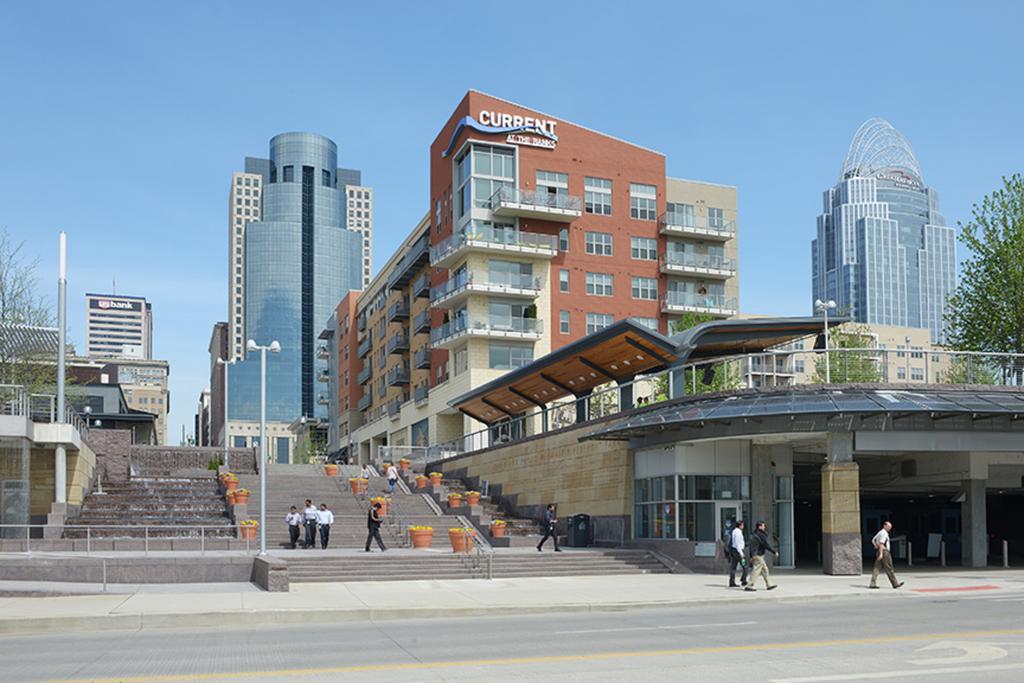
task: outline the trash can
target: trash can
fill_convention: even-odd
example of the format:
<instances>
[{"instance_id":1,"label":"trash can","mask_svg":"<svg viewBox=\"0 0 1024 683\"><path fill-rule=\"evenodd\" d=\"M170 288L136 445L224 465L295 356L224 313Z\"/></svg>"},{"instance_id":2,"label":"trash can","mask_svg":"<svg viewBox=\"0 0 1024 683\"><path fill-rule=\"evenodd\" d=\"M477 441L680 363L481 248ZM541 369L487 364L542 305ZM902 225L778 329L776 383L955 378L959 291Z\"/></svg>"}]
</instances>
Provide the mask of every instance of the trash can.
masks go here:
<instances>
[{"instance_id":1,"label":"trash can","mask_svg":"<svg viewBox=\"0 0 1024 683\"><path fill-rule=\"evenodd\" d=\"M572 515L569 519L567 539L567 545L571 547L586 547L591 545L593 536L592 531L591 518L589 514L581 514Z\"/></svg>"}]
</instances>

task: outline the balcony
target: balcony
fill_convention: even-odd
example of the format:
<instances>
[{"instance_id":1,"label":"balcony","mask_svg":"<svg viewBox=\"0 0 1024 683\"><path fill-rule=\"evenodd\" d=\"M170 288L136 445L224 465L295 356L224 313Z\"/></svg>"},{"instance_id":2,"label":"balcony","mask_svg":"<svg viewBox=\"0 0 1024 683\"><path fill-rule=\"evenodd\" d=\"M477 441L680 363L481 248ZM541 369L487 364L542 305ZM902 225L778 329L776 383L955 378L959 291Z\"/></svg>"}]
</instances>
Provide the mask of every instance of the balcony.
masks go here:
<instances>
[{"instance_id":1,"label":"balcony","mask_svg":"<svg viewBox=\"0 0 1024 683\"><path fill-rule=\"evenodd\" d=\"M430 347L422 347L415 352L413 356L413 367L416 369L425 369L429 370L431 366L431 351Z\"/></svg>"},{"instance_id":2,"label":"balcony","mask_svg":"<svg viewBox=\"0 0 1024 683\"><path fill-rule=\"evenodd\" d=\"M409 318L410 312L410 307L408 301L402 300L390 305L387 311L387 321L392 322L406 320Z\"/></svg>"},{"instance_id":3,"label":"balcony","mask_svg":"<svg viewBox=\"0 0 1024 683\"><path fill-rule=\"evenodd\" d=\"M429 297L430 293L430 279L429 272L423 272L415 281L413 287L413 296L417 298L425 297Z\"/></svg>"},{"instance_id":4,"label":"balcony","mask_svg":"<svg viewBox=\"0 0 1024 683\"><path fill-rule=\"evenodd\" d=\"M372 346L372 332L367 335L367 336L359 345L357 349L357 356L361 358L365 357L370 351Z\"/></svg>"},{"instance_id":5,"label":"balcony","mask_svg":"<svg viewBox=\"0 0 1024 683\"><path fill-rule=\"evenodd\" d=\"M317 372L316 377L316 381L326 383L330 382L330 375L329 371L325 369L322 369Z\"/></svg>"},{"instance_id":6,"label":"balcony","mask_svg":"<svg viewBox=\"0 0 1024 683\"><path fill-rule=\"evenodd\" d=\"M661 257L661 272L667 274L677 274L696 275L709 278L726 279L736 275L736 262L732 259L717 255L682 252L668 252Z\"/></svg>"},{"instance_id":7,"label":"balcony","mask_svg":"<svg viewBox=\"0 0 1024 683\"><path fill-rule=\"evenodd\" d=\"M431 265L435 267L449 268L453 266L469 252L483 252L522 258L532 258L551 259L557 254L558 240L557 236L509 229L497 229L487 226L476 226L470 225L460 234L454 235L431 249Z\"/></svg>"},{"instance_id":8,"label":"balcony","mask_svg":"<svg viewBox=\"0 0 1024 683\"><path fill-rule=\"evenodd\" d=\"M430 309L426 309L414 317L412 330L413 334L425 333L429 333L431 325L431 320Z\"/></svg>"},{"instance_id":9,"label":"balcony","mask_svg":"<svg viewBox=\"0 0 1024 683\"><path fill-rule=\"evenodd\" d=\"M577 196L554 194L544 191L515 189L510 187L501 187L490 199L490 208L495 216L530 218L568 223L582 216L582 199Z\"/></svg>"},{"instance_id":10,"label":"balcony","mask_svg":"<svg viewBox=\"0 0 1024 683\"><path fill-rule=\"evenodd\" d=\"M659 218L660 233L664 235L674 235L698 237L706 239L725 241L736 237L736 222L710 219L706 216L697 216L673 212L667 212Z\"/></svg>"},{"instance_id":11,"label":"balcony","mask_svg":"<svg viewBox=\"0 0 1024 683\"><path fill-rule=\"evenodd\" d=\"M538 296L542 287L542 278L529 275L512 276L505 274L492 278L490 274L486 277L475 278L471 271L469 274L451 278L431 290L431 301L434 306L445 308L457 308L473 293L532 299Z\"/></svg>"},{"instance_id":12,"label":"balcony","mask_svg":"<svg viewBox=\"0 0 1024 683\"><path fill-rule=\"evenodd\" d=\"M429 263L429 232L426 232L413 244L390 273L387 282L387 288L391 290L404 288L411 282L413 277L421 268Z\"/></svg>"},{"instance_id":13,"label":"balcony","mask_svg":"<svg viewBox=\"0 0 1024 683\"><path fill-rule=\"evenodd\" d=\"M447 348L466 337L481 337L528 341L536 341L541 338L543 330L543 321L533 318L513 318L509 319L501 319L475 320L457 319L432 330L431 336L432 348Z\"/></svg>"},{"instance_id":14,"label":"balcony","mask_svg":"<svg viewBox=\"0 0 1024 683\"><path fill-rule=\"evenodd\" d=\"M366 325L367 323L365 315L359 315L357 319L357 328L360 333L366 330Z\"/></svg>"},{"instance_id":15,"label":"balcony","mask_svg":"<svg viewBox=\"0 0 1024 683\"><path fill-rule=\"evenodd\" d=\"M318 345L316 352L316 357L320 359L325 359L325 360L329 358L329 351L326 345Z\"/></svg>"},{"instance_id":16,"label":"balcony","mask_svg":"<svg viewBox=\"0 0 1024 683\"><path fill-rule=\"evenodd\" d=\"M429 394L429 384L423 384L414 388L413 397L414 402L418 405L428 400Z\"/></svg>"},{"instance_id":17,"label":"balcony","mask_svg":"<svg viewBox=\"0 0 1024 683\"><path fill-rule=\"evenodd\" d=\"M357 380L360 385L364 385L368 383L372 375L372 363L368 363L358 375Z\"/></svg>"},{"instance_id":18,"label":"balcony","mask_svg":"<svg viewBox=\"0 0 1024 683\"><path fill-rule=\"evenodd\" d=\"M372 394L368 392L358 401L357 406L360 411L366 411L372 403Z\"/></svg>"},{"instance_id":19,"label":"balcony","mask_svg":"<svg viewBox=\"0 0 1024 683\"><path fill-rule=\"evenodd\" d=\"M397 365L387 372L386 379L386 384L389 386L407 386L410 382L410 371L408 365Z\"/></svg>"},{"instance_id":20,"label":"balcony","mask_svg":"<svg viewBox=\"0 0 1024 683\"><path fill-rule=\"evenodd\" d=\"M386 343L387 354L396 354L408 352L410 348L410 343L409 336L403 333L402 333L391 336Z\"/></svg>"},{"instance_id":21,"label":"balcony","mask_svg":"<svg viewBox=\"0 0 1024 683\"><path fill-rule=\"evenodd\" d=\"M716 316L728 317L737 314L737 303L735 298L727 298L723 295L709 294L699 294L684 292L670 291L664 299L662 309L663 313L704 313Z\"/></svg>"},{"instance_id":22,"label":"balcony","mask_svg":"<svg viewBox=\"0 0 1024 683\"><path fill-rule=\"evenodd\" d=\"M397 419L400 415L403 402L402 398L397 398L387 403L387 413L390 419Z\"/></svg>"},{"instance_id":23,"label":"balcony","mask_svg":"<svg viewBox=\"0 0 1024 683\"><path fill-rule=\"evenodd\" d=\"M325 394L320 394L317 398L317 402L319 405L328 406L330 405L330 400Z\"/></svg>"}]
</instances>

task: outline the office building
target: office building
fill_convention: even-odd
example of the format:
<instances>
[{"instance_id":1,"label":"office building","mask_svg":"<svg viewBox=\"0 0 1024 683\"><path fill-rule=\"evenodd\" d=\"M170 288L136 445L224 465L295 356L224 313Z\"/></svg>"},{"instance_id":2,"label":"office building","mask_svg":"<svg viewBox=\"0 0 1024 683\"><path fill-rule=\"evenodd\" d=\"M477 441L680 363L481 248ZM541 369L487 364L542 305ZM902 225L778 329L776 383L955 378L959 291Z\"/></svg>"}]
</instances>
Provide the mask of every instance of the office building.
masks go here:
<instances>
[{"instance_id":1,"label":"office building","mask_svg":"<svg viewBox=\"0 0 1024 683\"><path fill-rule=\"evenodd\" d=\"M373 189L362 184L361 172L353 169L338 169L338 186L344 188L345 227L360 233L362 237L363 257L361 290L369 285L372 275L372 241L373 219Z\"/></svg>"},{"instance_id":2,"label":"office building","mask_svg":"<svg viewBox=\"0 0 1024 683\"><path fill-rule=\"evenodd\" d=\"M168 360L121 358L111 360L83 357L67 357L67 374L73 384L94 387L112 386L120 389L107 395L116 397L113 403L91 406L92 414L90 419L104 420L103 414L107 415L106 428L112 428L114 414L131 416L115 418L118 423L135 420L138 424L132 427L133 437L138 443L167 444L167 417L170 410L170 396L168 381L170 370ZM78 390L68 390L72 395ZM89 403L81 403L83 409Z\"/></svg>"},{"instance_id":3,"label":"office building","mask_svg":"<svg viewBox=\"0 0 1024 683\"><path fill-rule=\"evenodd\" d=\"M946 301L956 287L955 229L947 226L939 208L938 193L924 183L920 167L907 139L886 120L873 117L857 130L844 159L837 184L823 193L823 213L817 218L817 235L812 244L812 300L834 300L840 310L859 322L905 327L928 327L933 342L942 344L945 339Z\"/></svg>"},{"instance_id":4,"label":"office building","mask_svg":"<svg viewBox=\"0 0 1024 683\"><path fill-rule=\"evenodd\" d=\"M108 358L127 358L152 359L152 309L146 298L120 295L86 293L87 355L91 357Z\"/></svg>"},{"instance_id":5,"label":"office building","mask_svg":"<svg viewBox=\"0 0 1024 683\"><path fill-rule=\"evenodd\" d=\"M380 445L425 445L456 437L482 427L474 417L450 408L449 400L626 316L664 334L687 314L729 317L736 315L738 293L736 188L667 177L665 155L483 93L468 92L430 146L430 202L426 214L355 301L355 322L346 329L338 323L352 313L351 297L337 308L334 335L347 335L357 362L332 398L331 415L337 426L329 450L349 449L349 455L365 461Z\"/></svg>"},{"instance_id":6,"label":"office building","mask_svg":"<svg viewBox=\"0 0 1024 683\"><path fill-rule=\"evenodd\" d=\"M257 172L237 172L232 175L229 193L228 238L228 325L230 332L229 346L232 358L244 358L245 335L245 236L248 223L261 220L262 203L263 175ZM247 158L247 169L250 162Z\"/></svg>"},{"instance_id":7,"label":"office building","mask_svg":"<svg viewBox=\"0 0 1024 683\"><path fill-rule=\"evenodd\" d=\"M245 224L243 293L244 299L244 338L265 346L276 340L282 346L279 353L267 353L266 383L268 436L274 440L267 452L279 461L289 461L295 436L287 428L297 418L326 418L327 408L316 401L317 377L327 372L327 360L317 353L317 338L340 299L350 290L360 288L362 277L362 236L344 227L343 187L339 186L336 145L333 141L313 133L284 133L271 138L269 159L246 158L246 172L261 175L261 219ZM260 356L244 352L244 359L229 368L229 434L232 445L251 446L257 442L260 413Z\"/></svg>"}]
</instances>

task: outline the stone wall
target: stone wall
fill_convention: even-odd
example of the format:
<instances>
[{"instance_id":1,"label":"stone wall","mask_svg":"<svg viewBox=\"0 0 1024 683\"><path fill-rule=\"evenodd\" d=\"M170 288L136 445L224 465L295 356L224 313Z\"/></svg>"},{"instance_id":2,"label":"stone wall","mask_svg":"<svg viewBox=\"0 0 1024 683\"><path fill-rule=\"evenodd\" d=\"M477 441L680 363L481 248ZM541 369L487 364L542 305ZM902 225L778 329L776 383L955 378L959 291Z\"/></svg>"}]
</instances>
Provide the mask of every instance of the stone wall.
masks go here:
<instances>
[{"instance_id":1,"label":"stone wall","mask_svg":"<svg viewBox=\"0 0 1024 683\"><path fill-rule=\"evenodd\" d=\"M151 446L133 445L130 451L131 465L138 476L170 476L180 471L207 470L209 462L213 460L222 461L224 452L221 447L191 447ZM229 450L230 469L237 473L255 473L256 454L253 448L234 448Z\"/></svg>"},{"instance_id":2,"label":"stone wall","mask_svg":"<svg viewBox=\"0 0 1024 683\"><path fill-rule=\"evenodd\" d=\"M129 472L131 448L131 432L127 430L116 430L92 429L89 433L89 443L96 455L97 468L100 476L106 481L126 481L129 477Z\"/></svg>"},{"instance_id":3,"label":"stone wall","mask_svg":"<svg viewBox=\"0 0 1024 683\"><path fill-rule=\"evenodd\" d=\"M624 441L578 441L581 437L605 425L603 420L573 427L435 463L430 467L444 472L447 476L465 479L478 488L484 479L489 483L492 496L516 510L517 514L540 519L547 503L556 503L559 518L563 521L575 513L586 513L592 516L628 520L631 511L633 471L632 454Z\"/></svg>"}]
</instances>

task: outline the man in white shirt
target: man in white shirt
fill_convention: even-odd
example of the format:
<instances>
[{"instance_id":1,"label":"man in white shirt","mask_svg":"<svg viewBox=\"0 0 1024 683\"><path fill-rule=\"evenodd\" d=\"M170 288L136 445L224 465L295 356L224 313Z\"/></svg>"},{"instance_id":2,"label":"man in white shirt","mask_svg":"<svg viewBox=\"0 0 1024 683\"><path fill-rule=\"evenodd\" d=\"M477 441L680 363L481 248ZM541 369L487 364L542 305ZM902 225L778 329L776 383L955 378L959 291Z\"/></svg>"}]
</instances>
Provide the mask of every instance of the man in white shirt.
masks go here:
<instances>
[{"instance_id":1,"label":"man in white shirt","mask_svg":"<svg viewBox=\"0 0 1024 683\"><path fill-rule=\"evenodd\" d=\"M322 549L326 550L328 546L331 525L334 520L333 514L328 508L326 503L321 503L320 508L317 513L317 519L319 527Z\"/></svg>"},{"instance_id":2,"label":"man in white shirt","mask_svg":"<svg viewBox=\"0 0 1024 683\"><path fill-rule=\"evenodd\" d=\"M388 466L386 473L388 484L388 493L393 494L399 476L398 471L393 463Z\"/></svg>"},{"instance_id":3,"label":"man in white shirt","mask_svg":"<svg viewBox=\"0 0 1024 683\"><path fill-rule=\"evenodd\" d=\"M736 522L730 534L729 541L729 556L730 562L729 587L737 587L735 576L737 566L741 566L742 570L741 579L741 583L744 588L747 584L747 563L744 555L745 547L745 539L743 534L744 522L741 520Z\"/></svg>"},{"instance_id":4,"label":"man in white shirt","mask_svg":"<svg viewBox=\"0 0 1024 683\"><path fill-rule=\"evenodd\" d=\"M884 570L893 588L897 589L905 584L898 581L895 575L891 554L890 539L890 533L892 529L891 521L885 521L881 530L872 538L872 543L876 550L876 556L869 588L878 589L877 581L880 571Z\"/></svg>"},{"instance_id":5,"label":"man in white shirt","mask_svg":"<svg viewBox=\"0 0 1024 683\"><path fill-rule=\"evenodd\" d=\"M308 498L305 502L304 513L303 511L306 534L305 537L305 547L308 549L315 548L316 544L317 525L318 515L318 510Z\"/></svg>"},{"instance_id":6,"label":"man in white shirt","mask_svg":"<svg viewBox=\"0 0 1024 683\"><path fill-rule=\"evenodd\" d=\"M291 506L290 511L286 516L286 522L288 526L290 538L290 545L291 549L296 549L298 540L300 535L300 529L303 523L303 517L298 512L296 506Z\"/></svg>"}]
</instances>

